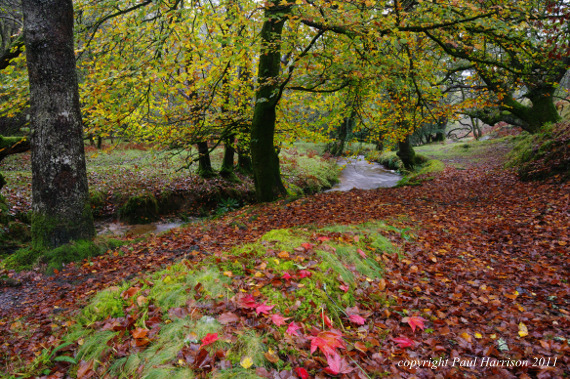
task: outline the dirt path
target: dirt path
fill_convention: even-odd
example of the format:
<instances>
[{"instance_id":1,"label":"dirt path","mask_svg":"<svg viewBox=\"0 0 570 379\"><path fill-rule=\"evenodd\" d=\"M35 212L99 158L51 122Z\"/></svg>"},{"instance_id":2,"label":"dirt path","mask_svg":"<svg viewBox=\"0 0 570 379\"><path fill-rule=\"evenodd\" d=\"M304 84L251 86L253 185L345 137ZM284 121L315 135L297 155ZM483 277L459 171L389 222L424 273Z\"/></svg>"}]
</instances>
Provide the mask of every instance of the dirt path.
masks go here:
<instances>
[{"instance_id":1,"label":"dirt path","mask_svg":"<svg viewBox=\"0 0 570 379\"><path fill-rule=\"evenodd\" d=\"M67 327L62 324L63 316L77 311L95 291L148 270L156 270L184 256L198 261L203 254L211 254L254 239L269 230L307 224L358 223L372 219L383 219L401 228L410 227L416 237L411 243L402 243L406 256L403 260L388 263L386 274L386 291L397 303L396 309L428 310L434 315L433 328L439 330L408 355L377 354L376 364L397 375L427 377L512 377L513 370L502 367L481 367L481 356L528 360L532 366L536 359L558 357L556 367L532 367L515 371L519 374L547 378L570 373L570 263L568 247L570 243L570 185L564 184L520 183L512 173L501 168L496 160L470 165L464 170L448 168L435 179L416 187L320 194L290 202L281 202L246 208L206 225L198 224L101 257L86 263L69 266L53 278L31 272L19 275L21 287L0 287L0 364L4 365L17 356L24 360L49 344L51 335L60 333ZM440 356L461 360L479 358L477 367L442 365L438 371L428 368L407 371L396 363L405 359L429 359ZM528 336L521 336L521 323L528 327ZM388 314L384 323L389 327L394 322Z\"/></svg>"}]
</instances>

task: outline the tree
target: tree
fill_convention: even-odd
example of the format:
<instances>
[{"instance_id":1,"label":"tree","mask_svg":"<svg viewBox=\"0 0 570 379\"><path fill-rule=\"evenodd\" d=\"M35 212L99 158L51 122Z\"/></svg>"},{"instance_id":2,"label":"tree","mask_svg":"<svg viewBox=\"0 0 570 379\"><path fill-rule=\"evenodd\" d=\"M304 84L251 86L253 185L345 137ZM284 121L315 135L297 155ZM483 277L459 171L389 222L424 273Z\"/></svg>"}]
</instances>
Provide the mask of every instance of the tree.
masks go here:
<instances>
[{"instance_id":1,"label":"tree","mask_svg":"<svg viewBox=\"0 0 570 379\"><path fill-rule=\"evenodd\" d=\"M443 28L425 31L426 35L439 45L444 52L457 60L457 65L470 66L465 71L473 84L472 88L483 97L484 106L469 110L468 114L492 125L502 121L518 126L531 133L538 132L543 124L557 122L560 118L554 102L557 87L570 65L570 58L567 53L570 42L568 38L570 11L566 1L562 0L542 1L506 2L488 8L503 17L493 16L493 23L482 23L467 25L463 28ZM460 77L464 83L458 83L458 87L466 88L465 77Z\"/></svg>"},{"instance_id":2,"label":"tree","mask_svg":"<svg viewBox=\"0 0 570 379\"><path fill-rule=\"evenodd\" d=\"M32 171L32 243L35 248L54 247L67 243L72 240L91 239L94 235L94 227L89 201L83 141L83 131L75 63L73 25L73 5L71 0L23 0L24 31L30 90L31 121Z\"/></svg>"}]
</instances>

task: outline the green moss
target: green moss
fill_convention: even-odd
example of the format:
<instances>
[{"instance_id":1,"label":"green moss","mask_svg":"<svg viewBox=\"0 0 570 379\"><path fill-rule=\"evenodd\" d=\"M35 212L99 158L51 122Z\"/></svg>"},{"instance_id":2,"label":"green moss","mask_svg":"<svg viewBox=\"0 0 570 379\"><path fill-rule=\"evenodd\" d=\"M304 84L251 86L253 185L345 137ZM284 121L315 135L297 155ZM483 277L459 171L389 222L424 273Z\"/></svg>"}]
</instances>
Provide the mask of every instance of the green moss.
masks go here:
<instances>
[{"instance_id":1,"label":"green moss","mask_svg":"<svg viewBox=\"0 0 570 379\"><path fill-rule=\"evenodd\" d=\"M214 373L213 376L214 379L263 379L259 376L253 370L249 369L245 369L240 367L241 368L234 368L226 370L219 371Z\"/></svg>"},{"instance_id":2,"label":"green moss","mask_svg":"<svg viewBox=\"0 0 570 379\"><path fill-rule=\"evenodd\" d=\"M0 226L8 224L8 223L11 219L11 218L9 214L9 208L6 202L6 200L0 193Z\"/></svg>"},{"instance_id":3,"label":"green moss","mask_svg":"<svg viewBox=\"0 0 570 379\"><path fill-rule=\"evenodd\" d=\"M114 249L126 243L125 241L108 238L98 238L93 241L87 241L83 240L71 242L53 249L41 249L30 247L20 249L6 259L3 263L5 267L18 270L27 269L41 263L47 264L46 272L51 273L55 269L61 269L62 265L73 262L100 255L110 249Z\"/></svg>"},{"instance_id":4,"label":"green moss","mask_svg":"<svg viewBox=\"0 0 570 379\"><path fill-rule=\"evenodd\" d=\"M416 167L414 171L410 173L405 176L399 181L397 186L418 185L424 181L433 179L433 176L427 176L441 172L445 169L445 165L442 161L432 159L421 165Z\"/></svg>"},{"instance_id":5,"label":"green moss","mask_svg":"<svg viewBox=\"0 0 570 379\"><path fill-rule=\"evenodd\" d=\"M158 202L153 194L148 193L131 197L119 208L119 218L131 224L140 224L149 223L158 219L159 213Z\"/></svg>"},{"instance_id":6,"label":"green moss","mask_svg":"<svg viewBox=\"0 0 570 379\"><path fill-rule=\"evenodd\" d=\"M244 358L248 357L252 359L254 365L259 367L264 365L266 361L264 353L268 350L263 342L263 338L259 336L253 331L248 330L242 333L234 344L229 349L226 354L227 359L237 366Z\"/></svg>"},{"instance_id":7,"label":"green moss","mask_svg":"<svg viewBox=\"0 0 570 379\"><path fill-rule=\"evenodd\" d=\"M32 248L39 250L43 250L63 245L73 240L82 240L80 239L90 240L95 236L95 232L93 224L93 218L90 206L86 201L81 215L78 219L74 218L63 219L62 217L56 217L40 213L32 213L31 225L32 241Z\"/></svg>"},{"instance_id":8,"label":"green moss","mask_svg":"<svg viewBox=\"0 0 570 379\"><path fill-rule=\"evenodd\" d=\"M232 295L227 286L231 280L222 274L218 268L212 266L203 268L201 271L193 271L189 269L185 262L173 265L166 270L153 274L154 285L151 290L149 295L160 307L166 311L169 309L183 306L190 299L194 297L195 293L193 289L197 284L201 284L201 295L216 299L222 297L228 298Z\"/></svg>"},{"instance_id":9,"label":"green moss","mask_svg":"<svg viewBox=\"0 0 570 379\"><path fill-rule=\"evenodd\" d=\"M510 153L507 156L506 167L516 167L519 175L522 180L541 180L551 177L555 177L565 181L570 179L570 154L568 148L570 144L570 122L567 121L552 125L545 125L540 132L532 135L528 134L524 134L520 137Z\"/></svg>"},{"instance_id":10,"label":"green moss","mask_svg":"<svg viewBox=\"0 0 570 379\"><path fill-rule=\"evenodd\" d=\"M109 317L124 317L124 308L125 304L121 296L121 289L117 287L113 287L102 291L97 294L90 303L90 304L83 309L79 318L79 322L82 324L87 325L97 321L102 321Z\"/></svg>"},{"instance_id":11,"label":"green moss","mask_svg":"<svg viewBox=\"0 0 570 379\"><path fill-rule=\"evenodd\" d=\"M108 340L109 341L118 334L118 332L108 331L98 331L84 340L77 353L76 358L77 361L83 360L88 361L95 359L97 362L103 353L112 349L112 347L107 345Z\"/></svg>"}]
</instances>

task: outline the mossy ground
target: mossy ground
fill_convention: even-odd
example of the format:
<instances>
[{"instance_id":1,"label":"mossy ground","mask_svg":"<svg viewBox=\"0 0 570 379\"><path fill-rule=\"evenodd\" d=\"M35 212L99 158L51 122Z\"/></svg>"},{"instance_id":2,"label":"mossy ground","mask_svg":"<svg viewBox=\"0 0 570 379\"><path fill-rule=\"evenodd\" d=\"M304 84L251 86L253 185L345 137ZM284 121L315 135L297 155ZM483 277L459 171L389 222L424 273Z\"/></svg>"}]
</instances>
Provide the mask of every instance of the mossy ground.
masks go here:
<instances>
[{"instance_id":1,"label":"mossy ground","mask_svg":"<svg viewBox=\"0 0 570 379\"><path fill-rule=\"evenodd\" d=\"M323 328L323 315L327 315L336 325L347 324L346 308L355 305L355 291L375 284L382 277L382 258L399 252L384 235L395 230L380 221L351 226L337 225L318 229L314 227L274 230L266 234L256 242L237 247L221 256L217 256L198 263L185 260L166 269L99 292L73 321L74 325L61 342L76 344L75 353L67 359L75 362L68 371L73 374L79 369L79 361L94 362L92 369L99 375L117 378L143 378L194 377L195 368L184 362L182 350L196 347L208 333L218 333L221 339L206 347L211 354L221 351L231 366L212 371L212 378L257 378L255 367L291 369L288 357L300 354L287 339L281 340L287 326L274 326L270 328L252 328L257 323L271 324L264 314L239 313L239 297L248 293L273 306L271 313L280 313L305 327ZM229 310L241 315L239 325L230 328L218 320L220 314ZM133 339L133 330L140 329L148 330L149 340L139 348L133 348L139 340ZM49 362L38 366L36 371L49 368ZM243 364L244 359L251 360L251 366ZM283 279L285 273L292 275L292 279ZM379 297L368 301L387 301Z\"/></svg>"},{"instance_id":2,"label":"mossy ground","mask_svg":"<svg viewBox=\"0 0 570 379\"><path fill-rule=\"evenodd\" d=\"M48 273L61 268L63 264L81 260L100 255L111 249L114 249L126 243L126 241L109 238L98 237L93 241L87 241L83 240L71 242L54 249L36 249L32 247L23 247L13 253L0 262L0 267L8 269L22 270L40 266L44 268Z\"/></svg>"},{"instance_id":3,"label":"mossy ground","mask_svg":"<svg viewBox=\"0 0 570 379\"><path fill-rule=\"evenodd\" d=\"M570 151L568 147L570 144L570 121L566 121L551 125L546 125L541 132L533 135L528 134L524 134L519 137L513 149L508 156L507 167L516 167L519 175L522 180L540 180L553 177L562 181L568 181L570 178Z\"/></svg>"}]
</instances>

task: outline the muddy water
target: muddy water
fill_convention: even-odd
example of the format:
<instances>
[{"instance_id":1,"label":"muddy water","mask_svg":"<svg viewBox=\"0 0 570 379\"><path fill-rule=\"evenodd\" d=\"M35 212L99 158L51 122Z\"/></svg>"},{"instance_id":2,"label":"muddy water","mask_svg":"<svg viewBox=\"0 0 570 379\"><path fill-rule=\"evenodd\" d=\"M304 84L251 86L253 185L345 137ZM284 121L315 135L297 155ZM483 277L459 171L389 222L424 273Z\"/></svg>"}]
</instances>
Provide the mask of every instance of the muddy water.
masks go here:
<instances>
[{"instance_id":1,"label":"muddy water","mask_svg":"<svg viewBox=\"0 0 570 379\"><path fill-rule=\"evenodd\" d=\"M394 187L401 178L401 176L394 172L386 169L380 164L373 162L367 162L363 155L355 158L339 159L338 164L345 167L339 176L339 182L332 188L327 191L348 191L354 188L361 189L370 189Z\"/></svg>"}]
</instances>

